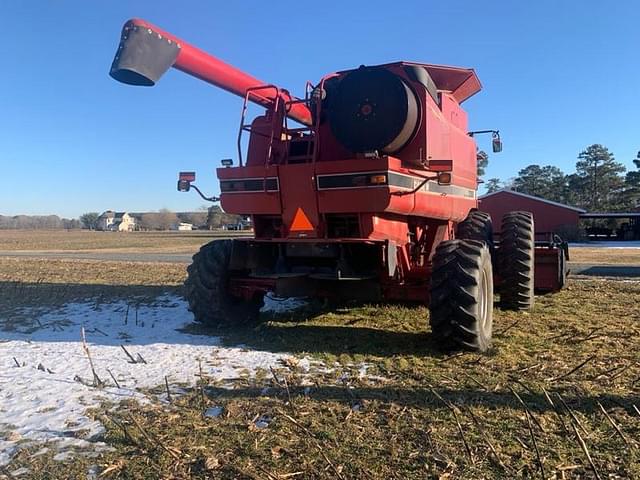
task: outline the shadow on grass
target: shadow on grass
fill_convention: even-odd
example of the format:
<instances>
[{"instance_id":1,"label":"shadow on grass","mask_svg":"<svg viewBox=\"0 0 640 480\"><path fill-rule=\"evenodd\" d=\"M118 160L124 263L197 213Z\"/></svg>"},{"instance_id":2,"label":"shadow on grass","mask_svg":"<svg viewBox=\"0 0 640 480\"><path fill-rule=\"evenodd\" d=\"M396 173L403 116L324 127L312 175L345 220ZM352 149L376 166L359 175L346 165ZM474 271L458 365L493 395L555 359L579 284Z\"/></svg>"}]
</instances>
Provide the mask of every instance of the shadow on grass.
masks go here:
<instances>
[{"instance_id":1,"label":"shadow on grass","mask_svg":"<svg viewBox=\"0 0 640 480\"><path fill-rule=\"evenodd\" d=\"M576 275L580 275L598 277L640 277L640 266L618 265L598 265L583 267L585 266L578 265L572 268L572 273Z\"/></svg>"},{"instance_id":2,"label":"shadow on grass","mask_svg":"<svg viewBox=\"0 0 640 480\"><path fill-rule=\"evenodd\" d=\"M410 407L449 409L433 392L435 392L447 401L460 407L470 407L481 406L495 408L508 408L524 412L524 408L511 391L488 391L475 388L446 388L434 386L434 388L410 386L404 387L394 385L377 387L352 385L348 389L340 385L331 386L317 385L309 389L290 387L290 393L295 403L295 398L304 396L316 401L336 401L350 404L371 401L376 401ZM601 411L598 402L608 409L618 407L622 408L631 416L637 416L634 406L640 401L640 396L632 394L626 396L606 393L577 395L572 387L562 387L548 391L555 407L550 405L543 392L528 392L520 389L519 396L531 411L539 414L556 411L562 413L568 413L557 396L559 394L571 410L587 414ZM249 387L229 389L209 386L204 390L211 400L257 399L265 395L264 389ZM269 396L282 397L285 401L289 395L284 388L274 387L267 392Z\"/></svg>"},{"instance_id":3,"label":"shadow on grass","mask_svg":"<svg viewBox=\"0 0 640 480\"><path fill-rule=\"evenodd\" d=\"M382 328L363 327L344 325L330 325L280 322L276 319L256 326L231 329L210 329L202 327L195 327L200 331L222 336L226 342L233 344L243 344L253 348L264 349L275 352L287 352L301 354L311 353L339 355L343 354L356 355L390 356L401 355L430 356L444 356L432 339L425 324L425 333L395 331Z\"/></svg>"}]
</instances>

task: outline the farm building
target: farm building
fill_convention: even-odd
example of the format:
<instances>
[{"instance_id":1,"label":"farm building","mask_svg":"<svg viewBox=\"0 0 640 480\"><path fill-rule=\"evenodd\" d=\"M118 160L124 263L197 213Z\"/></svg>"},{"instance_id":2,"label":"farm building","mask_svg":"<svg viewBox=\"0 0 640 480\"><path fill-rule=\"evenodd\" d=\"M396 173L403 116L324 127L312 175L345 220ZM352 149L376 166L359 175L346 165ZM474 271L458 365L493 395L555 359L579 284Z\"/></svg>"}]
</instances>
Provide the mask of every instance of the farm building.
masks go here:
<instances>
[{"instance_id":1,"label":"farm building","mask_svg":"<svg viewBox=\"0 0 640 480\"><path fill-rule=\"evenodd\" d=\"M173 224L170 226L170 230L179 231L190 231L194 229L194 225L190 223L184 222L181 222Z\"/></svg>"},{"instance_id":2,"label":"farm building","mask_svg":"<svg viewBox=\"0 0 640 480\"><path fill-rule=\"evenodd\" d=\"M98 218L96 228L97 230L108 231L131 231L135 230L136 224L136 219L131 215L126 212L116 212L109 210L101 214Z\"/></svg>"},{"instance_id":3,"label":"farm building","mask_svg":"<svg viewBox=\"0 0 640 480\"><path fill-rule=\"evenodd\" d=\"M540 234L547 233L556 233L578 227L581 217L586 211L582 209L511 190L507 188L479 197L479 209L488 213L492 216L495 231L499 231L502 218L504 214L510 211L520 210L532 212L534 217L536 232Z\"/></svg>"}]
</instances>

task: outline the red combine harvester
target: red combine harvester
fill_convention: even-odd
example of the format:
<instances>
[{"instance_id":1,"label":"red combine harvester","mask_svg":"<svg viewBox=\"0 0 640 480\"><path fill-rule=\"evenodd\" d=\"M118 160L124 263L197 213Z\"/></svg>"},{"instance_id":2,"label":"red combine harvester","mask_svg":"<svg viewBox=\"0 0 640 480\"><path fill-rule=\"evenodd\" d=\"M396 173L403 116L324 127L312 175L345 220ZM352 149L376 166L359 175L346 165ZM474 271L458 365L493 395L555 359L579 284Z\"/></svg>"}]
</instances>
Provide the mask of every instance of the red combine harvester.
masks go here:
<instances>
[{"instance_id":1,"label":"red combine harvester","mask_svg":"<svg viewBox=\"0 0 640 480\"><path fill-rule=\"evenodd\" d=\"M533 304L535 241L532 214L514 211L503 217L500 240L494 243L491 216L477 210L477 150L474 133L493 133L493 151L501 151L501 140L497 131L468 132L466 112L459 105L482 88L472 69L405 62L355 68L326 75L315 85L308 83L304 99L294 97L286 90L258 80L140 19L126 22L110 75L121 83L152 86L171 66L244 98L238 138L238 165L226 159L218 169L221 197L205 197L194 184L194 172L181 172L177 188L183 192L193 188L206 199L220 202L225 212L251 216L256 238L212 241L202 247L189 267L186 288L189 305L197 321L210 324L257 317L265 293L271 291L280 296L305 296L372 301L403 301L429 304L432 334L444 348L464 347L485 351L491 343L494 284L498 287L503 308L528 309ZM265 113L249 122L244 118L249 101L265 107ZM241 149L244 134L249 134L246 157Z\"/></svg>"}]
</instances>

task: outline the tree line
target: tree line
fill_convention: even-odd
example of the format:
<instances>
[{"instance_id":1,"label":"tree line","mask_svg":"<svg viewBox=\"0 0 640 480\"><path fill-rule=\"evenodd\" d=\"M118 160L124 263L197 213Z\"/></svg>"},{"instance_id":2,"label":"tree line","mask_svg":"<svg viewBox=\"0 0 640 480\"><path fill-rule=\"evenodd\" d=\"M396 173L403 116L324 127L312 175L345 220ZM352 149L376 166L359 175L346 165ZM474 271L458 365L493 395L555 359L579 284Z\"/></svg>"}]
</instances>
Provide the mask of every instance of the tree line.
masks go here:
<instances>
[{"instance_id":1,"label":"tree line","mask_svg":"<svg viewBox=\"0 0 640 480\"><path fill-rule=\"evenodd\" d=\"M0 230L13 229L23 229L27 230L46 229L74 229L81 228L82 225L79 219L73 219L61 218L56 215L22 215L10 216L0 215Z\"/></svg>"},{"instance_id":2,"label":"tree line","mask_svg":"<svg viewBox=\"0 0 640 480\"><path fill-rule=\"evenodd\" d=\"M634 160L635 170L628 171L624 165L616 161L613 153L601 144L594 144L589 146L578 155L574 173L566 174L557 166L532 164L520 170L515 178L504 181L498 178L491 178L486 181L487 194L504 188L581 208L591 212L615 212L632 211L640 206L640 151Z\"/></svg>"},{"instance_id":3,"label":"tree line","mask_svg":"<svg viewBox=\"0 0 640 480\"><path fill-rule=\"evenodd\" d=\"M198 228L213 229L221 228L223 225L241 222L241 216L224 213L219 206L215 205L209 208L204 207L200 211L176 213L166 209L162 209L156 212L150 212L134 214L137 220L138 227L143 230L168 230L171 226L181 222L190 223ZM56 215L22 215L10 216L0 215L0 230L17 229L29 230L62 229L84 229L95 230L98 224L99 212L86 212L76 219L62 218Z\"/></svg>"}]
</instances>

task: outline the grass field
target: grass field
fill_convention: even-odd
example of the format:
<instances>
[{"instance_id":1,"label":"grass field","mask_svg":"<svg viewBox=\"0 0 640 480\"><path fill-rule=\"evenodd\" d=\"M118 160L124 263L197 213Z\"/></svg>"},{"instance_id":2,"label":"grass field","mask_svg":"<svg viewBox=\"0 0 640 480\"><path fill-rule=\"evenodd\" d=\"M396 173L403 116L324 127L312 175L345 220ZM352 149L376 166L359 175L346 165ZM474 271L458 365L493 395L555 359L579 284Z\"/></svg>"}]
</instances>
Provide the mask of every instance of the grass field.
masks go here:
<instances>
[{"instance_id":1,"label":"grass field","mask_svg":"<svg viewBox=\"0 0 640 480\"><path fill-rule=\"evenodd\" d=\"M36 447L22 451L0 475L28 466L34 478L84 478L91 467L113 478L157 478L170 472L176 477L273 478L541 478L541 463L546 478L640 478L638 447L640 429L638 345L639 283L592 280L571 283L568 289L556 295L541 297L532 313L496 312L496 348L488 356L469 353L448 356L438 351L427 333L427 309L396 306L352 306L333 311L301 311L230 331L212 331L193 326L193 334L222 335L227 343L312 357L326 366L311 377L293 364L238 381L232 389L223 388L205 377L169 406L159 401L142 406L136 403L120 404L114 412L106 405L92 413L108 427L105 439L116 449L95 459L80 455L68 464L53 460L54 452L32 457ZM68 302L97 297L102 302L135 298L138 302L171 290L178 294L186 271L181 264L0 258L0 316L19 322L16 312L25 307L55 308ZM114 232L1 232L0 250L158 252L191 253L212 236L209 232L115 233ZM571 260L580 264L640 264L640 249L619 250L584 247L573 249ZM222 407L224 414L215 420L201 415L207 406ZM268 418L267 428L256 428L256 419Z\"/></svg>"},{"instance_id":2,"label":"grass field","mask_svg":"<svg viewBox=\"0 0 640 480\"><path fill-rule=\"evenodd\" d=\"M223 336L225 342L275 352L291 352L301 358L307 355L325 365L309 375L293 361L275 369L237 380L230 390L203 376L170 404L159 400L165 387L159 384L151 403L106 404L91 413L107 427L104 440L115 449L92 456L80 455L62 462L53 459L56 451L38 452L40 445L20 451L9 465L0 469L0 477L28 467L30 478L87 478L87 471L109 478L385 479L431 478L436 479L525 478L570 479L597 478L640 478L640 356L640 283L598 280L573 281L560 294L538 297L534 310L526 313L495 311L495 346L489 354L464 353L448 355L438 351L428 332L428 312L424 307L384 306L351 306L332 311L300 311L231 330L213 331L194 326L192 334ZM0 259L0 318L9 318L22 306L52 307L81 298L100 298L103 303L118 298L153 296L168 289L178 292L184 273L184 265L25 259ZM209 407L221 407L222 414L215 419L202 414Z\"/></svg>"}]
</instances>

